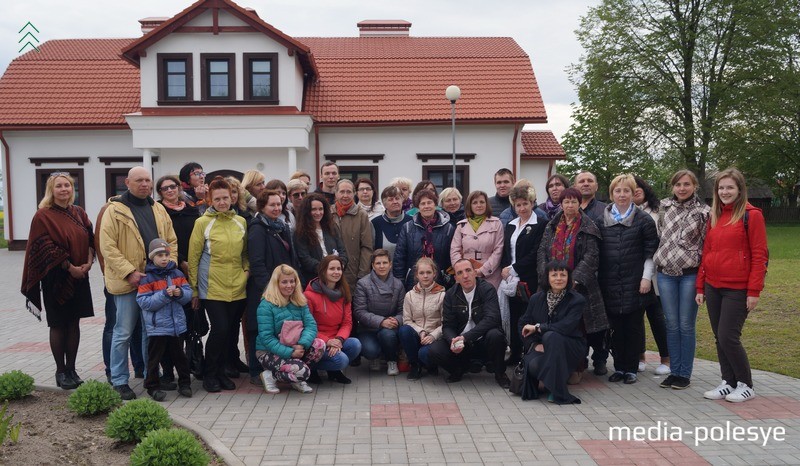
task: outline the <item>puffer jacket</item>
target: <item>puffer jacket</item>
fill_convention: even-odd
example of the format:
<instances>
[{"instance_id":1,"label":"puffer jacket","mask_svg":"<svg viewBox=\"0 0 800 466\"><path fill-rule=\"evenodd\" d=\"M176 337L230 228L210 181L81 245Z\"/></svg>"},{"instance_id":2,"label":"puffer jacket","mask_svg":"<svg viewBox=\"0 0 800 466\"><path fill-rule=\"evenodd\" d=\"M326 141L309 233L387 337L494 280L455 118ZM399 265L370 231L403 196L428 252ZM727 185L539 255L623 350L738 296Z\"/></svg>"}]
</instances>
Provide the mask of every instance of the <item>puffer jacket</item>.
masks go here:
<instances>
[{"instance_id":1,"label":"puffer jacket","mask_svg":"<svg viewBox=\"0 0 800 466\"><path fill-rule=\"evenodd\" d=\"M196 222L190 239L188 259L189 265L189 281L195 295L202 299L230 302L244 299L249 265L247 246L246 227L244 219L231 210L220 212L211 207Z\"/></svg>"},{"instance_id":2,"label":"puffer jacket","mask_svg":"<svg viewBox=\"0 0 800 466\"><path fill-rule=\"evenodd\" d=\"M638 208L634 208L632 213L620 223L611 216L612 203L606 207L604 220L601 224L600 229L603 240L600 249L600 266L598 279L603 295L607 315L627 314L642 308L654 297L653 292L643 295L639 293L640 284L643 277L645 260L652 258L659 244L655 223L650 215Z\"/></svg>"},{"instance_id":3,"label":"puffer jacket","mask_svg":"<svg viewBox=\"0 0 800 466\"><path fill-rule=\"evenodd\" d=\"M708 284L716 288L745 289L748 297L759 297L764 285L768 255L765 221L761 210L748 203L746 207L748 214L748 226L746 231L743 219L733 224L729 224L732 213L732 205L723 206L720 217L714 227L709 226L703 247L702 261L696 280L697 293L705 294L704 284Z\"/></svg>"},{"instance_id":4,"label":"puffer jacket","mask_svg":"<svg viewBox=\"0 0 800 466\"><path fill-rule=\"evenodd\" d=\"M351 303L345 303L343 298L333 301L325 294L319 282L319 278L314 278L307 286L304 293L308 301L309 308L317 324L317 337L327 341L336 337L347 339L350 335L352 331L352 316Z\"/></svg>"},{"instance_id":5,"label":"puffer jacket","mask_svg":"<svg viewBox=\"0 0 800 466\"><path fill-rule=\"evenodd\" d=\"M405 295L403 306L403 322L415 330L418 334L423 330L435 339L439 339L442 335L442 309L445 296L445 291L444 287L436 283L427 288L423 288L417 283L412 290Z\"/></svg>"},{"instance_id":6,"label":"puffer jacket","mask_svg":"<svg viewBox=\"0 0 800 466\"><path fill-rule=\"evenodd\" d=\"M186 316L183 307L192 299L192 291L185 277L174 262L170 261L165 268L159 267L149 261L146 270L146 275L139 283L136 301L142 310L143 320L148 336L179 336L187 331ZM172 297L167 295L166 288L175 286L181 289L182 293L180 297Z\"/></svg>"},{"instance_id":7,"label":"puffer jacket","mask_svg":"<svg viewBox=\"0 0 800 466\"><path fill-rule=\"evenodd\" d=\"M257 325L258 333L255 343L256 350L265 351L279 356L284 359L289 359L295 348L280 344L280 335L284 321L301 321L303 325L303 330L297 343L307 349L311 346L317 334L317 325L307 306L298 306L290 302L285 306L279 306L262 298L257 309Z\"/></svg>"},{"instance_id":8,"label":"puffer jacket","mask_svg":"<svg viewBox=\"0 0 800 466\"><path fill-rule=\"evenodd\" d=\"M589 305L584 308L583 319L587 333L595 333L609 328L609 326L602 295L597 279L597 275L600 259L600 246L602 239L599 229L586 213L580 211L580 219L581 223L575 241L575 248L574 269L571 274L576 286L576 290L585 297ZM546 264L552 259L552 245L554 241L556 229L563 216L563 212L558 212L546 226L538 252L537 269L541 288L546 290L548 277L544 273Z\"/></svg>"},{"instance_id":9,"label":"puffer jacket","mask_svg":"<svg viewBox=\"0 0 800 466\"><path fill-rule=\"evenodd\" d=\"M126 277L134 271L145 272L147 260L147 247L144 243L138 227L131 211L122 201L120 195L109 199L99 226L99 243L104 265L103 269L106 287L109 292L114 295L126 294L137 291L136 287L128 283ZM178 262L178 245L171 219L162 205L148 198L152 208L159 236L171 245L170 259Z\"/></svg>"},{"instance_id":10,"label":"puffer jacket","mask_svg":"<svg viewBox=\"0 0 800 466\"><path fill-rule=\"evenodd\" d=\"M374 271L358 281L353 299L353 310L359 325L359 329L378 330L383 320L388 317L394 317L401 326L403 322L403 301L405 292L402 282L390 273L385 281L381 280Z\"/></svg>"},{"instance_id":11,"label":"puffer jacket","mask_svg":"<svg viewBox=\"0 0 800 466\"><path fill-rule=\"evenodd\" d=\"M501 321L497 290L489 283L483 279L477 277L471 308L471 319L476 325L463 335L467 345L473 345L490 330L496 328L502 332ZM443 334L448 342L463 332L468 322L470 315L470 309L461 285L457 285L446 292L443 304L442 316L443 322Z\"/></svg>"},{"instance_id":12,"label":"puffer jacket","mask_svg":"<svg viewBox=\"0 0 800 466\"><path fill-rule=\"evenodd\" d=\"M399 237L393 260L393 274L404 283L405 289L409 290L413 287L416 261L423 256L422 242L425 235L425 229L422 224L421 214L414 215L412 221L404 224ZM450 257L450 247L454 231L453 225L449 223L450 218L446 212L436 210L435 214L437 218L433 227L434 259L439 269L437 276L437 282L443 285L445 284L445 271L451 266Z\"/></svg>"},{"instance_id":13,"label":"puffer jacket","mask_svg":"<svg viewBox=\"0 0 800 466\"><path fill-rule=\"evenodd\" d=\"M604 213L609 204L606 203L593 198L587 205L585 209L582 209L595 223L599 228L604 220Z\"/></svg>"},{"instance_id":14,"label":"puffer jacket","mask_svg":"<svg viewBox=\"0 0 800 466\"><path fill-rule=\"evenodd\" d=\"M355 289L358 280L370 273L371 267L371 257L374 242L372 225L366 212L361 209L355 202L341 219L337 214L334 207L333 217L339 227L343 243L349 259L344 270L344 277L351 289Z\"/></svg>"},{"instance_id":15,"label":"puffer jacket","mask_svg":"<svg viewBox=\"0 0 800 466\"><path fill-rule=\"evenodd\" d=\"M497 288L501 280L501 262L503 254L504 228L498 217L491 216L485 219L476 233L467 219L461 220L456 227L451 244L450 259L452 264L463 258L476 260L482 264L476 271L482 273L484 278Z\"/></svg>"}]
</instances>

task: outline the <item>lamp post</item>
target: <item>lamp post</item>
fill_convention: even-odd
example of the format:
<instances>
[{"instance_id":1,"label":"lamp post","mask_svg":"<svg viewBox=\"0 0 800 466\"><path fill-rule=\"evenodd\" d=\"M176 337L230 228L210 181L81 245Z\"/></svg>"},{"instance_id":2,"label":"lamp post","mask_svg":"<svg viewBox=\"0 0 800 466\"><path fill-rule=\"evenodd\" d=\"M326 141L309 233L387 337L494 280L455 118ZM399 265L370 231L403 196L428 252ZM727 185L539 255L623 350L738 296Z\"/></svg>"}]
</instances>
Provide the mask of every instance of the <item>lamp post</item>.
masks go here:
<instances>
[{"instance_id":1,"label":"lamp post","mask_svg":"<svg viewBox=\"0 0 800 466\"><path fill-rule=\"evenodd\" d=\"M452 136L452 162L453 166L452 177L452 187L456 188L456 159L455 136L455 107L456 101L460 98L461 92L460 88L456 85L452 85L446 88L445 97L450 101L451 105Z\"/></svg>"}]
</instances>

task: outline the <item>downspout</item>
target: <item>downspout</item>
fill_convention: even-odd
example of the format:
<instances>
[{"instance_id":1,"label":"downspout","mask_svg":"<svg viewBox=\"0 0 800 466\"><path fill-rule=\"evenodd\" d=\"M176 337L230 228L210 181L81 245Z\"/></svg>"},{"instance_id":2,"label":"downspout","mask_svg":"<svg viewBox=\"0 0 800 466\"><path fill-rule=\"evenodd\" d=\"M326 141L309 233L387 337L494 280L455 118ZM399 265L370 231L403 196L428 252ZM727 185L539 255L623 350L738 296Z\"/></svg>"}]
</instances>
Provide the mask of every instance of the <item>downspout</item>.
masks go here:
<instances>
[{"instance_id":1,"label":"downspout","mask_svg":"<svg viewBox=\"0 0 800 466\"><path fill-rule=\"evenodd\" d=\"M6 220L8 223L8 229L9 235L6 242L11 243L13 240L13 207L11 189L11 177L9 176L10 170L10 149L1 130L0 131L0 141L4 147L5 161L4 185L5 185L7 196L5 200L5 210L7 213Z\"/></svg>"},{"instance_id":2,"label":"downspout","mask_svg":"<svg viewBox=\"0 0 800 466\"><path fill-rule=\"evenodd\" d=\"M512 171L513 179L517 181L517 139L519 132L519 123L515 123L514 129L514 133L512 141Z\"/></svg>"},{"instance_id":3,"label":"downspout","mask_svg":"<svg viewBox=\"0 0 800 466\"><path fill-rule=\"evenodd\" d=\"M320 158L319 135L319 128L315 123L314 127L315 147L315 175L318 179L320 176ZM319 184L320 180L317 180L317 185Z\"/></svg>"}]
</instances>

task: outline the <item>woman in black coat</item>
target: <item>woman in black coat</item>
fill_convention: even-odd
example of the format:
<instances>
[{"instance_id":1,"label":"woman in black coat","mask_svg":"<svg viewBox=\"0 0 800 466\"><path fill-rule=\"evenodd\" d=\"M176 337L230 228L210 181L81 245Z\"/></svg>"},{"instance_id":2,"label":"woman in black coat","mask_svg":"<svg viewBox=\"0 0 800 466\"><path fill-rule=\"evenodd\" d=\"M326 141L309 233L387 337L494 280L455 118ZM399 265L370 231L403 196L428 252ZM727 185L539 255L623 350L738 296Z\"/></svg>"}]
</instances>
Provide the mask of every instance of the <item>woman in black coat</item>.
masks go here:
<instances>
[{"instance_id":1,"label":"woman in black coat","mask_svg":"<svg viewBox=\"0 0 800 466\"><path fill-rule=\"evenodd\" d=\"M659 243L655 223L649 214L637 208L633 202L633 195L636 185L633 175L618 175L611 183L609 190L613 202L605 208L603 219L599 224L603 240L600 249L600 261L602 265L599 270L598 280L603 293L604 303L611 327L611 347L614 358L615 371L608 379L612 382L624 381L627 385L637 382L637 373L642 340L644 332L643 313L650 297L651 281L654 272L653 257Z\"/></svg>"},{"instance_id":2,"label":"woman in black coat","mask_svg":"<svg viewBox=\"0 0 800 466\"><path fill-rule=\"evenodd\" d=\"M580 326L586 301L581 294L570 289L572 279L570 271L565 261L550 261L545 268L548 283L544 291L539 292L532 296L525 315L520 319L518 330L529 350L524 357L524 378L522 396L523 400L535 399L539 398L540 384L549 391L548 401L560 404L581 403L580 399L570 394L567 387L567 380L585 355L586 343Z\"/></svg>"},{"instance_id":3,"label":"woman in black coat","mask_svg":"<svg viewBox=\"0 0 800 466\"><path fill-rule=\"evenodd\" d=\"M348 258L339 228L333 220L330 205L323 194L311 193L303 200L300 210L295 214L296 226L293 236L301 280L303 286L319 275L318 267L323 258L329 255L336 255L340 257L343 268L347 264ZM322 238L322 245L319 238L321 232Z\"/></svg>"},{"instance_id":4,"label":"woman in black coat","mask_svg":"<svg viewBox=\"0 0 800 466\"><path fill-rule=\"evenodd\" d=\"M504 244L501 275L504 280L517 276L520 282L518 295L509 298L510 318L510 329L516 329L518 320L527 308L529 295L536 291L538 285L537 260L537 255L547 220L534 212L536 196L534 189L525 187L517 187L512 189L509 197L518 216L509 222L504 228ZM522 351L522 342L518 332L511 331L510 345L511 355L508 364L513 365L519 361Z\"/></svg>"},{"instance_id":5,"label":"woman in black coat","mask_svg":"<svg viewBox=\"0 0 800 466\"><path fill-rule=\"evenodd\" d=\"M264 190L257 197L257 212L248 224L248 256L250 267L250 272L247 284L247 298L245 344L248 355L249 375L253 378L258 378L263 369L260 363L255 359L255 343L258 331L257 318L257 310L266 287L276 267L283 264L296 268L297 262L288 225L281 220L282 206L282 201L278 192L273 190Z\"/></svg>"}]
</instances>

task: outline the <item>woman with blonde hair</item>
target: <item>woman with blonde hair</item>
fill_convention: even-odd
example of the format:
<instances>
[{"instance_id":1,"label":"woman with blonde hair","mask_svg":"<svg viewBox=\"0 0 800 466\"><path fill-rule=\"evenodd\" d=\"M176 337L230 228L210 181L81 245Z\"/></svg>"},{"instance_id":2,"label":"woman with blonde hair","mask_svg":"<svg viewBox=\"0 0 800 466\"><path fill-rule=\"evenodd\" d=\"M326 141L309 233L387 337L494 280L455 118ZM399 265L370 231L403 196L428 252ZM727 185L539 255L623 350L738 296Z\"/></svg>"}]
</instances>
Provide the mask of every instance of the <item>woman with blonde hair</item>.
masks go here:
<instances>
[{"instance_id":1,"label":"woman with blonde hair","mask_svg":"<svg viewBox=\"0 0 800 466\"><path fill-rule=\"evenodd\" d=\"M290 177L290 181L293 180L299 180L305 183L307 188L312 185L311 184L311 178L309 174L304 171L300 170L298 170L293 173Z\"/></svg>"},{"instance_id":2,"label":"woman with blonde hair","mask_svg":"<svg viewBox=\"0 0 800 466\"><path fill-rule=\"evenodd\" d=\"M21 291L27 299L26 307L41 321L42 299L50 332L50 348L56 364L56 384L64 390L77 388L82 382L76 371L75 366L80 339L79 319L94 316L92 298L88 276L94 260L92 224L81 207L74 205L75 195L73 178L67 172L53 172L46 182L45 194L32 220L26 248Z\"/></svg>"},{"instance_id":3,"label":"woman with blonde hair","mask_svg":"<svg viewBox=\"0 0 800 466\"><path fill-rule=\"evenodd\" d=\"M258 332L255 345L256 358L264 369L260 376L266 392L272 394L280 393L276 382L290 383L293 388L302 393L309 393L313 391L306 382L311 373L308 364L319 361L325 347L325 342L317 337L317 325L309 309L306 298L302 292L299 277L295 269L287 265L279 265L273 271L257 310L257 317Z\"/></svg>"},{"instance_id":4,"label":"woman with blonde hair","mask_svg":"<svg viewBox=\"0 0 800 466\"><path fill-rule=\"evenodd\" d=\"M249 211L254 214L257 212L256 201L258 194L266 188L266 178L259 170L248 170L243 175L241 184L245 188L246 192L242 193L245 195L245 201Z\"/></svg>"},{"instance_id":5,"label":"woman with blonde hair","mask_svg":"<svg viewBox=\"0 0 800 466\"><path fill-rule=\"evenodd\" d=\"M248 193L247 193L238 179L232 176L230 176L225 178L231 187L231 209L235 211L239 215L249 222L253 216L249 210L245 199Z\"/></svg>"},{"instance_id":6,"label":"woman with blonde hair","mask_svg":"<svg viewBox=\"0 0 800 466\"><path fill-rule=\"evenodd\" d=\"M714 400L721 399L731 402L745 402L755 397L749 360L740 339L744 324L750 312L756 308L764 282L768 257L765 221L761 210L751 205L748 201L745 180L741 172L734 168L728 168L717 175L714 187L711 217L703 246L702 259L696 281L696 303L700 305L706 302L711 325L715 338L723 382L717 387L704 393L705 398Z\"/></svg>"},{"instance_id":7,"label":"woman with blonde hair","mask_svg":"<svg viewBox=\"0 0 800 466\"><path fill-rule=\"evenodd\" d=\"M406 212L413 207L413 200L411 196L412 185L413 183L411 179L404 177L395 177L390 181L390 185L395 186L400 189L403 200L403 212Z\"/></svg>"},{"instance_id":8,"label":"woman with blonde hair","mask_svg":"<svg viewBox=\"0 0 800 466\"><path fill-rule=\"evenodd\" d=\"M465 217L465 210L462 204L463 196L457 188L453 187L447 187L442 190L439 196L438 207L449 215L449 223L456 227L459 221L463 220Z\"/></svg>"}]
</instances>

